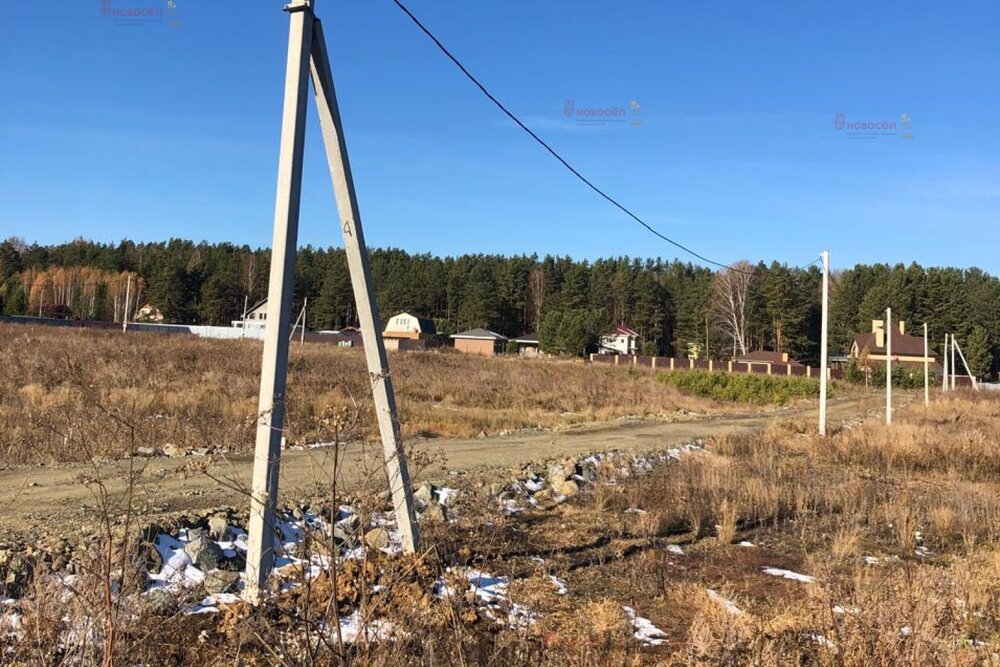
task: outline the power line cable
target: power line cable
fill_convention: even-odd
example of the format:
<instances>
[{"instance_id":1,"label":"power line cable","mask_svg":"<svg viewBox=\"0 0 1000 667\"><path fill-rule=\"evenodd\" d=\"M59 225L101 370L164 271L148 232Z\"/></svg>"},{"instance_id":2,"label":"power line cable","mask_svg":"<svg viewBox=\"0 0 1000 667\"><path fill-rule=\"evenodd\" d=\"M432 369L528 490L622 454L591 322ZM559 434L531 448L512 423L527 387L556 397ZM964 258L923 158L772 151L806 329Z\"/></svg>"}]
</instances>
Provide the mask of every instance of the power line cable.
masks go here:
<instances>
[{"instance_id":1,"label":"power line cable","mask_svg":"<svg viewBox=\"0 0 1000 667\"><path fill-rule=\"evenodd\" d=\"M709 264L722 268L746 274L756 273L756 270L748 271L715 261L668 237L658 231L629 209L585 177L555 150L526 125L487 89L405 5L399 0L392 1L438 48L491 102L574 175L595 192L638 223L654 235L687 253Z\"/></svg>"}]
</instances>

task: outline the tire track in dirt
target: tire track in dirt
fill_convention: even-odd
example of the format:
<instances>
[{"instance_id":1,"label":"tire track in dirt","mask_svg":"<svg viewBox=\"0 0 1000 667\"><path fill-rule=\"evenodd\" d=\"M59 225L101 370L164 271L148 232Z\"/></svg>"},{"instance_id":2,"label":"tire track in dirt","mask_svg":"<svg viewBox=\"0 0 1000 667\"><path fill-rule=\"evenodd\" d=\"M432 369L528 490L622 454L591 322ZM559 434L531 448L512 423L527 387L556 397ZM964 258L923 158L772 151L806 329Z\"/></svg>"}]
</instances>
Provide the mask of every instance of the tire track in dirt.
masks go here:
<instances>
[{"instance_id":1,"label":"tire track in dirt","mask_svg":"<svg viewBox=\"0 0 1000 667\"><path fill-rule=\"evenodd\" d=\"M649 421L606 423L553 432L521 434L475 439L448 439L424 440L412 444L416 452L444 454L444 462L424 470L423 476L434 476L446 471L467 471L493 466L514 466L542 459L584 455L588 453L616 449L626 452L639 452L728 433L760 430L775 419L814 419L818 410L813 404L788 408L760 410L736 415L710 416L684 421ZM0 530L19 532L69 532L96 516L94 487L85 483L99 476L111 495L121 496L128 489L129 461L113 461L94 466L83 464L13 468L0 473ZM133 492L138 513L148 518L162 513L184 511L195 512L225 505L238 506L247 502L253 455L248 453L228 456L133 459L139 477ZM329 485L333 463L333 448L283 452L281 464L282 500L313 496ZM348 492L379 465L380 447L348 445L341 463L341 490ZM870 394L831 400L829 410L830 421L860 418L879 408L881 396Z\"/></svg>"}]
</instances>

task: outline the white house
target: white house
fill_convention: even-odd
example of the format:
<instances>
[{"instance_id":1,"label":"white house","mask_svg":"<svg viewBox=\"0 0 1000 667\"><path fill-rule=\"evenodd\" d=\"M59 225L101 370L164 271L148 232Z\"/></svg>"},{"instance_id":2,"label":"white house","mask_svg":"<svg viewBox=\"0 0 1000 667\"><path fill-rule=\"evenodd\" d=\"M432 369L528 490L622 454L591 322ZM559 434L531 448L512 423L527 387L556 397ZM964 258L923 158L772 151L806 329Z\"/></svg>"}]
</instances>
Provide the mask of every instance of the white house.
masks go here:
<instances>
[{"instance_id":1,"label":"white house","mask_svg":"<svg viewBox=\"0 0 1000 667\"><path fill-rule=\"evenodd\" d=\"M256 304L246 312L245 319L235 320L230 323L234 327L245 327L247 329L257 328L262 329L266 326L267 308L267 299L265 298Z\"/></svg>"},{"instance_id":2,"label":"white house","mask_svg":"<svg viewBox=\"0 0 1000 667\"><path fill-rule=\"evenodd\" d=\"M613 330L605 334L600 337L600 344L598 352L604 354L636 355L638 352L639 334L627 326L621 325L616 325Z\"/></svg>"},{"instance_id":3,"label":"white house","mask_svg":"<svg viewBox=\"0 0 1000 667\"><path fill-rule=\"evenodd\" d=\"M433 320L402 312L388 319L384 331L383 338L408 339L424 340L437 334Z\"/></svg>"}]
</instances>

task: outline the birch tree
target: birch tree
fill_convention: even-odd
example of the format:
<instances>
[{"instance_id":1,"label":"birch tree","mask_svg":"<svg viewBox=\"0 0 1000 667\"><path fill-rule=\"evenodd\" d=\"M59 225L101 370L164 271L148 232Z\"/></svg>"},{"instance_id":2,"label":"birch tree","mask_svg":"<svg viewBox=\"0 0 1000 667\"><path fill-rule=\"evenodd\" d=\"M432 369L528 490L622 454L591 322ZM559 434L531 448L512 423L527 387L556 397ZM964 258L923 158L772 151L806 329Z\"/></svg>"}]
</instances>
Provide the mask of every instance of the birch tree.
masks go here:
<instances>
[{"instance_id":1,"label":"birch tree","mask_svg":"<svg viewBox=\"0 0 1000 667\"><path fill-rule=\"evenodd\" d=\"M717 329L732 342L734 356L748 353L747 337L747 307L754 268L749 262L742 260L733 265L716 273L713 283L712 306L713 318Z\"/></svg>"}]
</instances>

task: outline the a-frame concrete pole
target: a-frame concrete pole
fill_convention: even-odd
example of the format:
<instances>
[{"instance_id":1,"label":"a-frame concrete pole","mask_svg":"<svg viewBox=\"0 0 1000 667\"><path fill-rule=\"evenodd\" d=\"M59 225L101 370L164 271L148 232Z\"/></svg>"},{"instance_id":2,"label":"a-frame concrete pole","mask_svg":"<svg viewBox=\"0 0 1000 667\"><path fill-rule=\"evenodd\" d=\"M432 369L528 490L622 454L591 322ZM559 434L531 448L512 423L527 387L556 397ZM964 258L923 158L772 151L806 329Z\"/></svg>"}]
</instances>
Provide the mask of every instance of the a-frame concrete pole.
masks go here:
<instances>
[{"instance_id":1,"label":"a-frame concrete pole","mask_svg":"<svg viewBox=\"0 0 1000 667\"><path fill-rule=\"evenodd\" d=\"M826 436L827 406L828 362L828 314L829 292L829 252L824 250L821 254L823 265L822 300L821 325L820 374L819 421L819 435Z\"/></svg>"},{"instance_id":2,"label":"a-frame concrete pole","mask_svg":"<svg viewBox=\"0 0 1000 667\"><path fill-rule=\"evenodd\" d=\"M309 0L295 0L284 8L290 13L290 24L279 157L277 188L267 307L267 318L263 351L250 508L245 598L252 603L258 603L274 561L274 524L277 496L284 411L294 271L300 201L308 80L307 62L311 47L313 15Z\"/></svg>"},{"instance_id":3,"label":"a-frame concrete pole","mask_svg":"<svg viewBox=\"0 0 1000 667\"><path fill-rule=\"evenodd\" d=\"M327 51L320 21L315 19L310 63L321 128L344 240L346 255L362 333L365 355L371 381L373 400L383 447L385 464L397 522L405 552L412 553L418 548L419 539L406 458L403 448L388 361L381 332L381 324L374 291L355 189Z\"/></svg>"}]
</instances>

